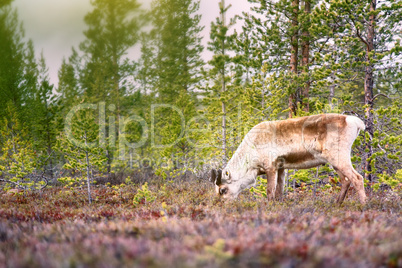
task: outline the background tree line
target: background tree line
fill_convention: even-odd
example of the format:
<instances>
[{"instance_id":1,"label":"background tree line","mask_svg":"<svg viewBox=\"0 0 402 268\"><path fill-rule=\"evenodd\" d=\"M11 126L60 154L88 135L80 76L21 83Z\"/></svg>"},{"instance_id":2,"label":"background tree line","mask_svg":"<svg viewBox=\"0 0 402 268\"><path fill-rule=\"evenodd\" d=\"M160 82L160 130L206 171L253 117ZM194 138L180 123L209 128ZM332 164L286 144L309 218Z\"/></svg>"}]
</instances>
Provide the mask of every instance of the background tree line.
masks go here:
<instances>
[{"instance_id":1,"label":"background tree line","mask_svg":"<svg viewBox=\"0 0 402 268\"><path fill-rule=\"evenodd\" d=\"M153 0L149 10L144 10L136 0L94 0L92 9L84 18L86 24L85 39L63 61L58 73L59 82L56 86L50 83L46 61L42 54L38 57L32 41L25 38L23 27L10 1L0 1L0 125L0 179L9 183L7 187L42 187L32 181L39 174L70 184L89 184L101 178L112 180L115 176L139 171L142 175L150 170L163 178L173 178L188 171L198 172L208 165L224 165L249 129L261 120L276 120L313 114L333 112L358 115L366 123L366 130L358 139L354 147L355 155L353 161L369 182L387 183L393 185L401 183L402 110L399 105L401 100L401 21L402 1L366 1L250 0L252 9L229 19L226 14L230 7L222 0L218 3L220 14L211 24L208 46L203 48L199 10L200 0ZM312 181L315 171L294 171L289 178L295 181ZM129 50L140 47L140 58L133 59L128 56ZM205 48L214 55L208 61L201 56ZM323 167L317 173L327 176L331 171Z\"/></svg>"}]
</instances>

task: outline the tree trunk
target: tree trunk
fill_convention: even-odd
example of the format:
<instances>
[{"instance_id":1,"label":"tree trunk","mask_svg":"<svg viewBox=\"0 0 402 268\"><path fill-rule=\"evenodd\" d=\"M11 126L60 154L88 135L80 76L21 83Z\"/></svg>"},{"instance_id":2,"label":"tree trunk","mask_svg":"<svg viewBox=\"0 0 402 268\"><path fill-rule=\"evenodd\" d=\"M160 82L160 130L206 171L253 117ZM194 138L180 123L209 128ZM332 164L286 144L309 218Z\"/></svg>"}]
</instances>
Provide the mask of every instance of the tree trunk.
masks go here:
<instances>
[{"instance_id":1,"label":"tree trunk","mask_svg":"<svg viewBox=\"0 0 402 268\"><path fill-rule=\"evenodd\" d=\"M90 185L90 174L89 159L89 155L87 149L85 152L86 156L87 174L87 185L88 199L90 205L92 202L91 192Z\"/></svg>"},{"instance_id":2,"label":"tree trunk","mask_svg":"<svg viewBox=\"0 0 402 268\"><path fill-rule=\"evenodd\" d=\"M227 154L226 133L226 106L225 101L222 101L222 143L223 165L226 165L227 161ZM224 64L221 71L222 79L222 96L226 90L225 75L225 64ZM225 26L225 1L221 0L221 5L222 5L221 9L222 11L221 13L222 25ZM226 51L225 44L225 40L223 40L222 43L222 48L221 52L224 56Z\"/></svg>"},{"instance_id":3,"label":"tree trunk","mask_svg":"<svg viewBox=\"0 0 402 268\"><path fill-rule=\"evenodd\" d=\"M376 18L374 14L376 7L376 0L372 0L370 6L370 12L372 13L369 18L368 32L367 36L366 45L366 58L367 64L365 72L364 88L365 96L365 104L366 108L365 112L366 122L366 130L369 134L370 138L369 142L366 143L367 155L365 166L366 173L364 178L371 182L372 178L371 170L372 172L371 163L371 159L373 152L371 141L373 136L374 131L373 124L374 120L373 113L373 92L374 82L373 71L374 67L371 62L370 54L374 51L375 27L375 22Z\"/></svg>"},{"instance_id":4,"label":"tree trunk","mask_svg":"<svg viewBox=\"0 0 402 268\"><path fill-rule=\"evenodd\" d=\"M47 102L45 102L46 116L46 126L47 144L47 152L49 157L50 173L50 177L52 182L53 180L53 174L54 176L53 169L53 163L51 155L52 153L52 143L51 136L50 125L49 112L48 112L49 110ZM46 163L45 164L46 166Z\"/></svg>"},{"instance_id":5,"label":"tree trunk","mask_svg":"<svg viewBox=\"0 0 402 268\"><path fill-rule=\"evenodd\" d=\"M292 3L293 12L291 20L292 29L291 30L291 48L290 67L291 73L292 73L296 76L297 76L298 70L298 18L299 4L299 0L293 0ZM297 85L294 85L294 93L292 88L289 94L289 103L288 101L289 109L289 118L293 118L291 117L296 114L296 107L295 102L297 93Z\"/></svg>"},{"instance_id":6,"label":"tree trunk","mask_svg":"<svg viewBox=\"0 0 402 268\"><path fill-rule=\"evenodd\" d=\"M87 185L88 199L90 205L92 202L91 192L90 185L90 165L89 158L87 138L87 134L85 131L85 150L86 162L87 180Z\"/></svg>"},{"instance_id":7,"label":"tree trunk","mask_svg":"<svg viewBox=\"0 0 402 268\"><path fill-rule=\"evenodd\" d=\"M115 5L110 1L109 6L111 28L113 33L113 36L111 41L112 71L112 79L114 95L115 95L114 103L116 106L116 121L117 119L116 125L119 126L121 118L120 95L120 77L119 70L120 68L119 63L120 57L118 53L117 37L114 37L118 31L116 25L116 19L117 15ZM117 137L121 136L120 130L120 126L117 130Z\"/></svg>"},{"instance_id":8,"label":"tree trunk","mask_svg":"<svg viewBox=\"0 0 402 268\"><path fill-rule=\"evenodd\" d=\"M310 36L309 32L310 18L309 18L311 11L311 5L310 0L305 0L304 3L304 12L306 17L307 15L307 19L304 23L302 33L302 41L301 45L302 45L301 51L302 55L302 61L303 73L307 74L309 69L309 63L310 43L310 39L309 41ZM309 98L310 82L308 78L305 82L301 98L302 103L303 111L308 112L309 112Z\"/></svg>"},{"instance_id":9,"label":"tree trunk","mask_svg":"<svg viewBox=\"0 0 402 268\"><path fill-rule=\"evenodd\" d=\"M334 109L333 100L335 96L335 89L336 85L335 82L336 76L335 78L335 73L332 73L331 76L332 83L329 88L330 89L329 93L329 97L328 100L331 110L333 110Z\"/></svg>"},{"instance_id":10,"label":"tree trunk","mask_svg":"<svg viewBox=\"0 0 402 268\"><path fill-rule=\"evenodd\" d=\"M265 75L266 77L265 71L261 71L261 77L262 75L261 79L262 83L261 94L261 110L264 111L265 103Z\"/></svg>"}]
</instances>

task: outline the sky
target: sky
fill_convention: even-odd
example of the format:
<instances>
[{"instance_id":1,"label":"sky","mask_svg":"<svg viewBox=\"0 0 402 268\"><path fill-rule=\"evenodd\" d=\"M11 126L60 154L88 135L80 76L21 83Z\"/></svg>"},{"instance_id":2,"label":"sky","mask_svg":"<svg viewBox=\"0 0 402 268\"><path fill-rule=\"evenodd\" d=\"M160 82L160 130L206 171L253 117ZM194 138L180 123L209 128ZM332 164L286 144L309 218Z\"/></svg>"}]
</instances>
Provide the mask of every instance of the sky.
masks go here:
<instances>
[{"instance_id":1,"label":"sky","mask_svg":"<svg viewBox=\"0 0 402 268\"><path fill-rule=\"evenodd\" d=\"M14 0L13 6L17 8L20 20L23 22L26 38L33 40L36 52L38 57L43 51L49 70L50 81L57 86L58 80L57 74L62 62L63 57L68 58L71 54L72 47L77 48L80 42L84 40L83 32L86 28L83 18L91 9L90 0ZM199 14L202 15L201 25L205 26L202 34L204 47L206 48L209 37L210 24L219 14L218 0L201 0ZM231 18L236 14L241 14L242 11L248 11L250 6L246 0L226 0L226 5L232 5L227 14L227 18ZM204 49L203 57L206 61L211 57L211 53ZM139 49L128 55L132 58L138 58ZM150 6L150 0L140 0L144 7Z\"/></svg>"}]
</instances>

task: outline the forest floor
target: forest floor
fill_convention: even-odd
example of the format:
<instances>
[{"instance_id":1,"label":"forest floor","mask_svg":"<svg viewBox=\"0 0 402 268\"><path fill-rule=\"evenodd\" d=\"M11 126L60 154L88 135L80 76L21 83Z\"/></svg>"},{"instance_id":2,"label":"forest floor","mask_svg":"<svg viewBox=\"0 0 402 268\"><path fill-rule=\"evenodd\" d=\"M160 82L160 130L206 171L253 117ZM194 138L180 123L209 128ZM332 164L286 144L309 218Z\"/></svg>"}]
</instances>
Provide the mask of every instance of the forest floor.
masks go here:
<instances>
[{"instance_id":1,"label":"forest floor","mask_svg":"<svg viewBox=\"0 0 402 268\"><path fill-rule=\"evenodd\" d=\"M140 186L132 185L114 187L98 186L93 188L94 203L88 204L85 190L56 187L46 189L40 193L19 194L0 192L0 267L250 267L402 267L402 205L400 196L386 192L369 196L368 204L361 208L352 190L342 207L333 204L337 193L319 192L315 196L307 191L287 195L284 202L269 202L261 198L257 198L247 191L234 201L222 202L215 197L212 185L205 182L190 181L186 182L151 183L137 206L132 203Z\"/></svg>"}]
</instances>

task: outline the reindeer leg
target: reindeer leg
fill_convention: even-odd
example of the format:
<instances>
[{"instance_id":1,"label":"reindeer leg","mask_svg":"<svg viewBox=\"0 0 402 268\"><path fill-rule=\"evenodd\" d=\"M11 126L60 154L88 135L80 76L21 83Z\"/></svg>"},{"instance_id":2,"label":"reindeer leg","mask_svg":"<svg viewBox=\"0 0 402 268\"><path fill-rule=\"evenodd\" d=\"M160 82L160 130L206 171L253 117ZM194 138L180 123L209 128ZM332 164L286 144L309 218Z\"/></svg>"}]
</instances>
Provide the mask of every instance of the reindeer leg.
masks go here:
<instances>
[{"instance_id":1,"label":"reindeer leg","mask_svg":"<svg viewBox=\"0 0 402 268\"><path fill-rule=\"evenodd\" d=\"M335 169L338 174L340 178L341 184L341 191L338 197L336 202L340 205L341 205L345 198L348 190L351 184L351 181L343 175L343 173L336 169Z\"/></svg>"},{"instance_id":2,"label":"reindeer leg","mask_svg":"<svg viewBox=\"0 0 402 268\"><path fill-rule=\"evenodd\" d=\"M285 173L283 168L281 169L279 169L277 173L277 184L276 188L275 195L276 200L283 201L283 195L284 185Z\"/></svg>"},{"instance_id":3,"label":"reindeer leg","mask_svg":"<svg viewBox=\"0 0 402 268\"><path fill-rule=\"evenodd\" d=\"M349 179L349 186L351 182L354 186L359 196L360 203L363 205L366 203L366 196L364 188L364 181L362 176L358 173L354 169L350 161L346 162L346 160L344 163L340 163L340 165L336 166L336 169L346 177ZM345 195L346 195L346 191L343 192L343 183L342 186L341 194L344 195L339 197L339 200L343 201ZM346 190L346 185L345 188Z\"/></svg>"},{"instance_id":4,"label":"reindeer leg","mask_svg":"<svg viewBox=\"0 0 402 268\"><path fill-rule=\"evenodd\" d=\"M269 201L274 201L275 199L275 192L276 188L277 180L278 173L276 169L272 168L268 169L265 170L265 171L267 178L267 197Z\"/></svg>"}]
</instances>

